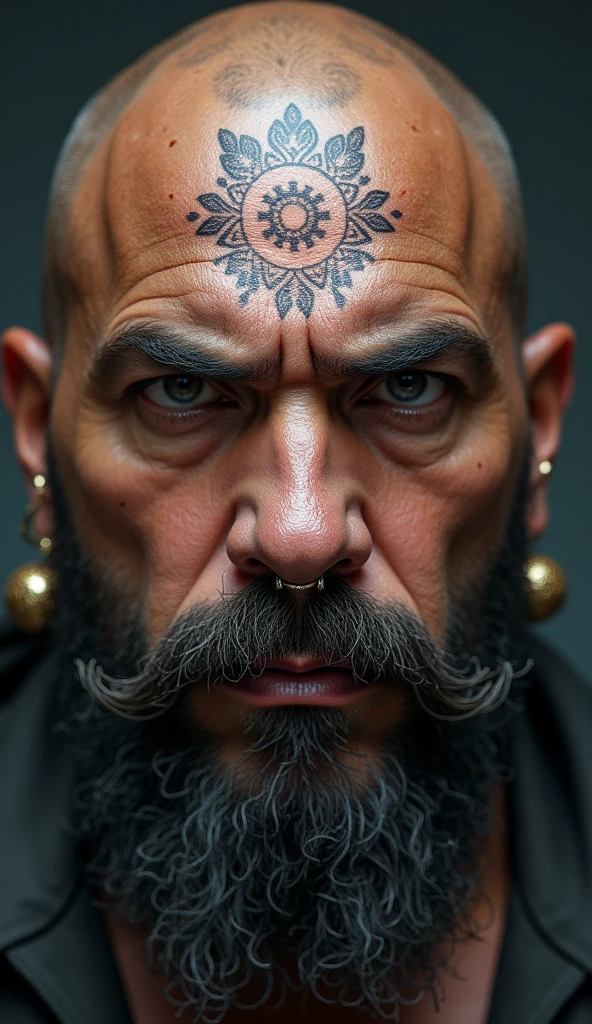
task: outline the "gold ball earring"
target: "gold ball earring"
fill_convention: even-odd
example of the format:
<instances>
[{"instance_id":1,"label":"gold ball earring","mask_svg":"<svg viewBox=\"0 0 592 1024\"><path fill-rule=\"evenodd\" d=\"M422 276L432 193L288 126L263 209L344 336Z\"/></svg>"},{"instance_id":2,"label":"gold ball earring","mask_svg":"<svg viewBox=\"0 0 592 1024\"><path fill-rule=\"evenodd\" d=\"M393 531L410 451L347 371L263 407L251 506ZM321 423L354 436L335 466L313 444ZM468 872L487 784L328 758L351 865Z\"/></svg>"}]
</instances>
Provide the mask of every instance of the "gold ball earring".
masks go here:
<instances>
[{"instance_id":1,"label":"gold ball earring","mask_svg":"<svg viewBox=\"0 0 592 1024\"><path fill-rule=\"evenodd\" d=\"M523 567L523 571L527 605L527 613L529 620L535 622L544 620L556 613L563 604L567 594L567 581L564 571L558 562L549 556L536 553L528 556ZM539 473L543 476L549 476L554 466L550 460L543 460L538 467Z\"/></svg>"},{"instance_id":2,"label":"gold ball earring","mask_svg":"<svg viewBox=\"0 0 592 1024\"><path fill-rule=\"evenodd\" d=\"M44 562L28 562L18 568L9 576L5 588L5 600L10 615L20 628L29 633L38 633L48 628L53 618L55 609L55 572ZM47 556L51 552L52 542L49 537L38 538L33 531L33 519L45 497L46 481L44 475L38 474L33 479L35 494L33 500L25 509L19 528L21 536L36 547L42 555Z\"/></svg>"},{"instance_id":3,"label":"gold ball earring","mask_svg":"<svg viewBox=\"0 0 592 1024\"><path fill-rule=\"evenodd\" d=\"M523 569L527 602L527 612L529 620L534 622L544 620L556 613L563 604L567 594L567 581L564 571L557 561L547 555L533 554L526 559Z\"/></svg>"}]
</instances>

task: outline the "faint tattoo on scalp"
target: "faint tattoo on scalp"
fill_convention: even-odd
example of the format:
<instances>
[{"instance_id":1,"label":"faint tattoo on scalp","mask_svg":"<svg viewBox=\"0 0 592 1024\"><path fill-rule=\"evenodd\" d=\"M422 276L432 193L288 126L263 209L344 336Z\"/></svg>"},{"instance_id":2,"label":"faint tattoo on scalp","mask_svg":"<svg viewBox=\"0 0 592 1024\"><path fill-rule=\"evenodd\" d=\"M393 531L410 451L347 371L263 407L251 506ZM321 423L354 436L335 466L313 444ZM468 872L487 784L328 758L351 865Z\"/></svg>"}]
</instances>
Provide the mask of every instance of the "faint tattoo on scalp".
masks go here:
<instances>
[{"instance_id":1,"label":"faint tattoo on scalp","mask_svg":"<svg viewBox=\"0 0 592 1024\"><path fill-rule=\"evenodd\" d=\"M226 34L214 43L183 53L182 64L187 67L201 64L223 53L228 53L228 63L214 74L213 85L215 95L230 107L260 109L279 86L290 95L303 92L311 109L342 106L360 93L360 75L347 64L343 47L335 44L322 22L303 22L302 18L280 13L262 19L240 33Z\"/></svg>"},{"instance_id":2,"label":"faint tattoo on scalp","mask_svg":"<svg viewBox=\"0 0 592 1024\"><path fill-rule=\"evenodd\" d=\"M297 52L290 55L279 55L273 60L268 54L265 61L256 62L256 55L249 60L231 64L219 71L214 78L214 93L230 107L257 109L262 107L266 98L273 89L277 90L278 82L288 91L293 92L300 87L305 88L310 106L315 109L342 106L356 96L360 90L360 80L358 75L342 61L321 61L318 56Z\"/></svg>"},{"instance_id":3,"label":"faint tattoo on scalp","mask_svg":"<svg viewBox=\"0 0 592 1024\"><path fill-rule=\"evenodd\" d=\"M279 12L260 19L238 31L228 31L226 19L221 23L214 22L212 28L222 33L216 40L184 47L180 63L189 68L205 64L224 53L228 54L228 63L214 74L213 83L214 94L230 107L261 109L270 95L280 88L290 95L302 94L311 110L344 105L361 93L362 83L360 75L347 61L348 53L369 63L387 68L397 63L392 41L387 35L388 29L381 30L353 12L342 12L340 18L344 32L329 28L324 20Z\"/></svg>"},{"instance_id":4,"label":"faint tattoo on scalp","mask_svg":"<svg viewBox=\"0 0 592 1024\"><path fill-rule=\"evenodd\" d=\"M365 43L358 37L350 36L343 34L340 38L342 45L347 49L371 63L377 64L383 67L390 67L396 64L396 60L394 54L388 51L386 45L383 45L380 50L374 45Z\"/></svg>"},{"instance_id":5,"label":"faint tattoo on scalp","mask_svg":"<svg viewBox=\"0 0 592 1024\"><path fill-rule=\"evenodd\" d=\"M373 242L372 233L393 233L395 229L393 222L403 216L400 210L391 210L387 216L378 211L387 203L390 193L379 189L366 189L371 177L361 173L365 163L363 127L357 126L348 133L331 137L320 152L318 132L310 120L303 118L300 109L291 102L280 119L273 121L267 136L269 150L265 152L257 139L248 135L237 136L227 129L219 129L220 162L225 175L216 180L223 192L202 193L196 200L210 216L194 210L187 215L188 222L201 221L195 233L200 238L215 238L218 246L228 250L214 261L229 276L235 277L242 308L262 287L274 293L276 308L282 320L294 306L308 319L314 307L316 291L329 289L339 310L346 304L345 290L353 287L352 273L363 271L375 258L365 247Z\"/></svg>"},{"instance_id":6,"label":"faint tattoo on scalp","mask_svg":"<svg viewBox=\"0 0 592 1024\"><path fill-rule=\"evenodd\" d=\"M230 41L226 38L214 42L208 43L192 48L190 57L186 57L182 61L183 66L194 67L199 66L211 60L220 54L228 50L230 46Z\"/></svg>"}]
</instances>

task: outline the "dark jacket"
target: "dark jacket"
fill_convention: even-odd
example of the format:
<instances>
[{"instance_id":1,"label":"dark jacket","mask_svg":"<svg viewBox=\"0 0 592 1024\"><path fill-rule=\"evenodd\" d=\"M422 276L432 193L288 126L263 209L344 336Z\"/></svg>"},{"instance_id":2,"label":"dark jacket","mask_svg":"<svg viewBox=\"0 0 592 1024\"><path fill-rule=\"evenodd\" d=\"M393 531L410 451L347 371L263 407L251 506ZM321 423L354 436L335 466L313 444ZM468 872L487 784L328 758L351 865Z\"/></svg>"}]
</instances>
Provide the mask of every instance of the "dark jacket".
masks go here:
<instances>
[{"instance_id":1,"label":"dark jacket","mask_svg":"<svg viewBox=\"0 0 592 1024\"><path fill-rule=\"evenodd\" d=\"M0 1024L130 1024L130 1017L100 912L93 907L72 840L60 823L66 818L71 784L68 763L59 738L52 730L54 679L51 651L7 628L0 635ZM514 732L515 779L510 785L510 828L512 843L512 890L505 936L488 1024L592 1024L592 687L549 647L533 641L536 678Z\"/></svg>"}]
</instances>

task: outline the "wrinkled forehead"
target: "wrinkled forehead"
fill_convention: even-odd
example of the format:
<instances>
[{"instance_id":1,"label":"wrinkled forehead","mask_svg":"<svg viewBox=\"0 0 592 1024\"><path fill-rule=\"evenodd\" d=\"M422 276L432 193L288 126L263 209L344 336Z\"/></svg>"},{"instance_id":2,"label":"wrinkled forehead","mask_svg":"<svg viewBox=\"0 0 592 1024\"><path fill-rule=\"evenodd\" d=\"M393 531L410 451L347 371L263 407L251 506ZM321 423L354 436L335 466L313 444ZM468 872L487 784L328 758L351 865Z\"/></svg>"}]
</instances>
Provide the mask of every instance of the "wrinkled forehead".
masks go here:
<instances>
[{"instance_id":1,"label":"wrinkled forehead","mask_svg":"<svg viewBox=\"0 0 592 1024\"><path fill-rule=\"evenodd\" d=\"M451 116L413 65L401 55L394 66L367 80L358 99L338 105L319 105L316 93L272 91L251 108L219 101L213 87L221 65L216 58L196 67L176 55L154 73L88 166L72 205L69 231L75 272L92 281L93 304L108 319L146 299L177 290L177 300L194 307L196 314L231 320L239 310L282 320L292 309L307 318L324 307L364 315L363 306L371 294L374 313L383 300L384 273L405 291L413 272L435 290L457 292L485 316L507 256L507 234L501 202L487 171Z\"/></svg>"}]
</instances>

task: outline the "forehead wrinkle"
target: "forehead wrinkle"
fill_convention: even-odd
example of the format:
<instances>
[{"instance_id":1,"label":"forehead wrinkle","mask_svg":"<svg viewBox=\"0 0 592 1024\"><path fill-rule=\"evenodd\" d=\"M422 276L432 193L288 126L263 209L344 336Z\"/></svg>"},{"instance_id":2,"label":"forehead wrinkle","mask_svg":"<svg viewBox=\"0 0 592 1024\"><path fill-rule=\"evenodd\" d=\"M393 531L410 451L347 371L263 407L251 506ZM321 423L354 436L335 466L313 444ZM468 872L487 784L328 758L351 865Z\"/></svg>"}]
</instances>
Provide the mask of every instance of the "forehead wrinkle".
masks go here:
<instances>
[{"instance_id":1,"label":"forehead wrinkle","mask_svg":"<svg viewBox=\"0 0 592 1024\"><path fill-rule=\"evenodd\" d=\"M141 284L147 282L164 274L194 266L211 265L216 261L213 259L190 259L171 264L148 272L140 275L134 280L130 282L125 282L125 289L118 298L118 302L124 301L126 296ZM187 293L183 288L173 296L178 297ZM168 293L162 298L168 298L173 297L172 293Z\"/></svg>"},{"instance_id":2,"label":"forehead wrinkle","mask_svg":"<svg viewBox=\"0 0 592 1024\"><path fill-rule=\"evenodd\" d=\"M451 292L449 293L466 302L465 284L460 276L448 268L432 260L406 259L401 256L376 255L372 263L366 270L366 274L372 275L372 266L383 264L393 264L408 267L417 266L440 272L452 281L457 282L463 289L462 295ZM117 299L118 306L125 302L126 296L142 283L147 282L165 273L192 267L211 266L215 265L216 259L193 259L183 260L149 272L139 277L132 283L126 284L126 289ZM200 289L188 287L186 281L179 281L179 290L173 293L169 292L161 296L155 295L149 296L154 299L178 298L182 296L194 296ZM418 280L413 282L407 281L396 282L402 286L417 288L421 290L436 291L444 290L441 286L425 284ZM229 312L235 312L235 290L231 290L228 295L229 304L228 308ZM364 279L358 283L359 292L364 288ZM224 274L220 271L221 279L225 281ZM208 301L208 295L203 297Z\"/></svg>"}]
</instances>

